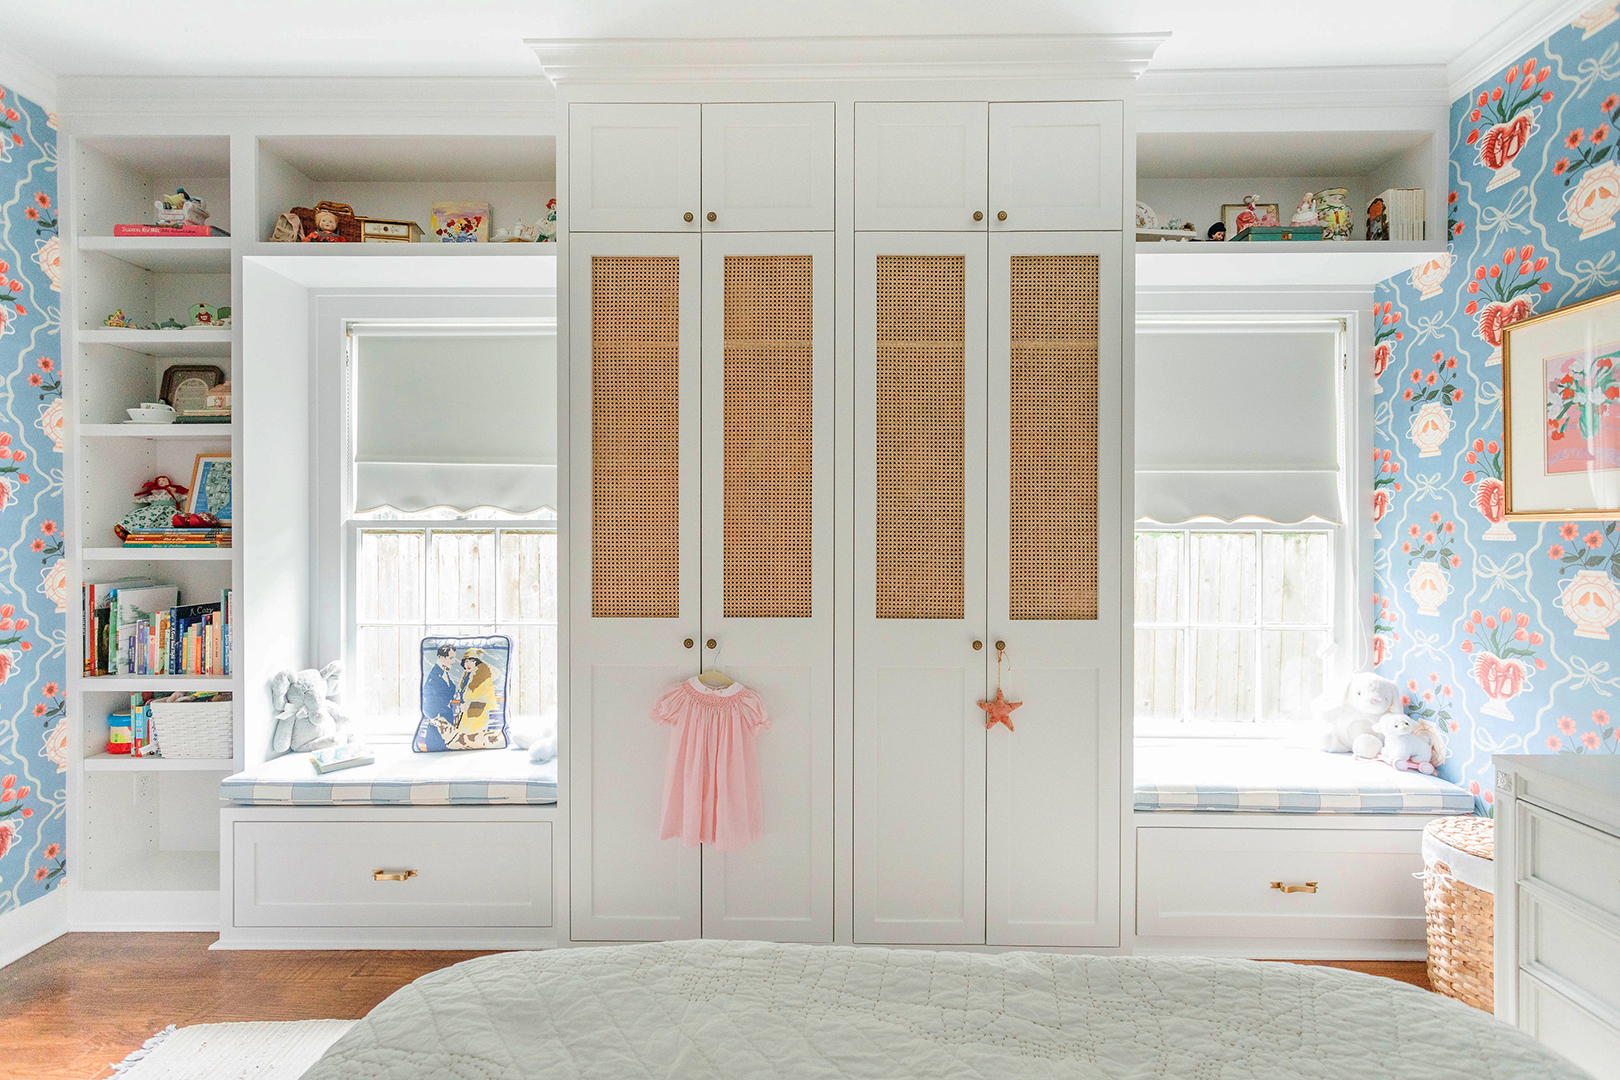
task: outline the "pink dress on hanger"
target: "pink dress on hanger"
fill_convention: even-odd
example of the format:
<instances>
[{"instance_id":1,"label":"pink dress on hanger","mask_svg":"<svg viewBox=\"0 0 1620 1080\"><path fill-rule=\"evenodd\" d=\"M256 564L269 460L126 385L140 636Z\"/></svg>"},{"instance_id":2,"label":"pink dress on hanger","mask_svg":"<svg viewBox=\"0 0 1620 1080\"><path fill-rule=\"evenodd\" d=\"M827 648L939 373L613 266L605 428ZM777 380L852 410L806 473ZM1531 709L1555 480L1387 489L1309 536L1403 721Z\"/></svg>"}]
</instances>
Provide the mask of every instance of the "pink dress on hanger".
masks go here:
<instances>
[{"instance_id":1,"label":"pink dress on hanger","mask_svg":"<svg viewBox=\"0 0 1620 1080\"><path fill-rule=\"evenodd\" d=\"M741 849L762 835L761 793L754 735L770 723L760 696L738 682L722 689L712 689L694 677L669 690L656 701L649 716L657 722L672 725L668 746L660 839L680 838L686 846L709 844L720 850Z\"/></svg>"}]
</instances>

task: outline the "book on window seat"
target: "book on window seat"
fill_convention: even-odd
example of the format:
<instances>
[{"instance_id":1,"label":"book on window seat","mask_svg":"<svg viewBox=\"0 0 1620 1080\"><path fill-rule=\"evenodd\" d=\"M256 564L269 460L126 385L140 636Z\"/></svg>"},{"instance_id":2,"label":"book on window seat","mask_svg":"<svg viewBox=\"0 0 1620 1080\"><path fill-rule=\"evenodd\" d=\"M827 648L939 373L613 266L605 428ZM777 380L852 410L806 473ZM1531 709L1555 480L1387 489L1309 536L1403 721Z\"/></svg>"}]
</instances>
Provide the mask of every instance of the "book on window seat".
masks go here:
<instances>
[{"instance_id":1,"label":"book on window seat","mask_svg":"<svg viewBox=\"0 0 1620 1080\"><path fill-rule=\"evenodd\" d=\"M310 754L310 760L320 774L375 763L375 757L366 745L359 743L352 742L316 751Z\"/></svg>"}]
</instances>

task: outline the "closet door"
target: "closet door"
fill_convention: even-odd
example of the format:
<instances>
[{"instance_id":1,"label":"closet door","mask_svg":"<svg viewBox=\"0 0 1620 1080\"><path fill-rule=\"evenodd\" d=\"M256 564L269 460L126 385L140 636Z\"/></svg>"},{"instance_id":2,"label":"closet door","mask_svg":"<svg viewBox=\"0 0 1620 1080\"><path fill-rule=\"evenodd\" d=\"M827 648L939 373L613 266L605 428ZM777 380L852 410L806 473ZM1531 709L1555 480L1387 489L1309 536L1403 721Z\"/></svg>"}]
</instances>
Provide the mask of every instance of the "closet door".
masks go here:
<instances>
[{"instance_id":1,"label":"closet door","mask_svg":"<svg viewBox=\"0 0 1620 1080\"><path fill-rule=\"evenodd\" d=\"M834 107L831 102L709 104L702 106L703 150L703 226L706 232L751 231L831 231L834 225Z\"/></svg>"},{"instance_id":2,"label":"closet door","mask_svg":"<svg viewBox=\"0 0 1620 1080\"><path fill-rule=\"evenodd\" d=\"M569 190L565 204L570 232L699 232L701 227L701 106L694 104L609 104L571 104L569 118Z\"/></svg>"},{"instance_id":3,"label":"closet door","mask_svg":"<svg viewBox=\"0 0 1620 1080\"><path fill-rule=\"evenodd\" d=\"M570 794L571 938L578 941L693 938L700 934L700 851L659 837L667 729L648 718L649 710L661 693L700 670L700 568L700 237L574 235L570 253L571 460Z\"/></svg>"},{"instance_id":4,"label":"closet door","mask_svg":"<svg viewBox=\"0 0 1620 1080\"><path fill-rule=\"evenodd\" d=\"M833 650L833 443L832 234L705 236L703 243L704 340L703 357L703 644L705 660L760 694L771 723L757 738L765 835L742 851L703 850L703 936L821 943L832 942Z\"/></svg>"},{"instance_id":5,"label":"closet door","mask_svg":"<svg viewBox=\"0 0 1620 1080\"><path fill-rule=\"evenodd\" d=\"M1098 102L1019 102L990 104L989 203L991 231L1066 230L1121 230L1124 226L1122 120L1120 101Z\"/></svg>"},{"instance_id":6,"label":"closet door","mask_svg":"<svg viewBox=\"0 0 1620 1080\"><path fill-rule=\"evenodd\" d=\"M977 706L985 690L985 239L969 235L871 233L856 236L856 534L854 758L855 816L854 927L856 942L966 944L984 942L984 714Z\"/></svg>"},{"instance_id":7,"label":"closet door","mask_svg":"<svg viewBox=\"0 0 1620 1080\"><path fill-rule=\"evenodd\" d=\"M1011 716L1015 731L999 725L987 733L987 942L994 945L1117 946L1123 636L1129 631L1122 608L1124 526L1121 479L1121 233L991 236L989 282L989 431L988 626L992 642L1005 642L1004 686L1024 704Z\"/></svg>"},{"instance_id":8,"label":"closet door","mask_svg":"<svg viewBox=\"0 0 1620 1080\"><path fill-rule=\"evenodd\" d=\"M906 103L856 103L855 229L864 230L984 231L989 214L986 198L987 105L982 102Z\"/></svg>"}]
</instances>

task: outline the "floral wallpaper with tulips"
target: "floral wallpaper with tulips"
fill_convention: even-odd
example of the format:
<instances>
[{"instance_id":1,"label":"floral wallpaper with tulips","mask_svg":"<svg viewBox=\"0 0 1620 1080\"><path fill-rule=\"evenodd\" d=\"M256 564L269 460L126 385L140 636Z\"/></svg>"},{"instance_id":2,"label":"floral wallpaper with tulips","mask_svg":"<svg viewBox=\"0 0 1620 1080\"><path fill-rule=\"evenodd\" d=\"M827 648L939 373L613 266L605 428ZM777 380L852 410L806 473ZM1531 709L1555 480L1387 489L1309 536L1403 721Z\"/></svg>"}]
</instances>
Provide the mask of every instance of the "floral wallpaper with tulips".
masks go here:
<instances>
[{"instance_id":1,"label":"floral wallpaper with tulips","mask_svg":"<svg viewBox=\"0 0 1620 1080\"><path fill-rule=\"evenodd\" d=\"M1508 65L1451 107L1448 254L1379 285L1375 295L1375 540L1374 655L1379 671L1399 681L1409 710L1446 728L1450 754L1440 774L1469 787L1482 813L1492 811L1495 753L1620 753L1620 529L1615 521L1508 523L1503 518L1501 331L1506 324L1620 289L1620 131L1620 0L1605 0Z\"/></svg>"},{"instance_id":2,"label":"floral wallpaper with tulips","mask_svg":"<svg viewBox=\"0 0 1620 1080\"><path fill-rule=\"evenodd\" d=\"M0 85L0 915L59 886L66 871L66 818L65 617L68 592L63 547L63 423L59 350L60 272L57 220L57 139L53 115Z\"/></svg>"}]
</instances>

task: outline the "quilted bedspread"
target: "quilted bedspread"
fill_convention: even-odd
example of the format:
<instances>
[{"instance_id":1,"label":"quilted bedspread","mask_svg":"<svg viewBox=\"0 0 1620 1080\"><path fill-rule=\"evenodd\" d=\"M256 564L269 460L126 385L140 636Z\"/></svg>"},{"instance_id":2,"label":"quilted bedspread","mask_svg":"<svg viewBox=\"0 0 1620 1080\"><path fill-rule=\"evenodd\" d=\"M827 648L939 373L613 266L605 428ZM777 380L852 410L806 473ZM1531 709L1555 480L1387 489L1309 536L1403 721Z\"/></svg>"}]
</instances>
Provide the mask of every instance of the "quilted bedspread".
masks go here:
<instances>
[{"instance_id":1,"label":"quilted bedspread","mask_svg":"<svg viewBox=\"0 0 1620 1080\"><path fill-rule=\"evenodd\" d=\"M986 954L714 941L709 940L491 955L431 973L393 994L333 1045L303 1080L517 1080L521 1078L680 1078L868 1078L886 1080L1005 1080L1009 1078L1247 1080L1274 1078L1429 1080L1576 1080L1584 1075L1516 1029L1459 1003L1391 980L1334 969L1236 960L1098 957L1031 953Z\"/></svg>"}]
</instances>

